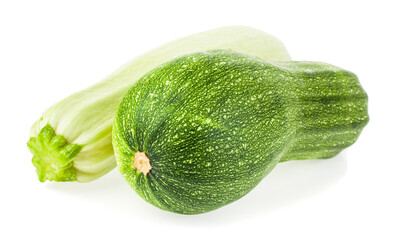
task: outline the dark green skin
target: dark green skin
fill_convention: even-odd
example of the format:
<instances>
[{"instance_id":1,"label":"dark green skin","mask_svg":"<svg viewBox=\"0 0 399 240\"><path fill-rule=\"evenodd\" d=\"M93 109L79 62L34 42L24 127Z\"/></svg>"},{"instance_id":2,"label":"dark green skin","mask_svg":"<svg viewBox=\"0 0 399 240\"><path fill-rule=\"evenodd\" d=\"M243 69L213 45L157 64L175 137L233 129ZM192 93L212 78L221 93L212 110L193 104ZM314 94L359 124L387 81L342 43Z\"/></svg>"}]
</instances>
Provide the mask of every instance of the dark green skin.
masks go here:
<instances>
[{"instance_id":1,"label":"dark green skin","mask_svg":"<svg viewBox=\"0 0 399 240\"><path fill-rule=\"evenodd\" d=\"M113 141L118 167L125 179L138 194L148 202L162 209L183 214L197 214L213 210L239 199L250 191L281 161L332 157L355 141L368 120L367 111L367 96L360 86L355 75L327 64L295 62L274 63L229 51L216 50L187 55L160 66L147 74L126 94L115 116L113 132ZM144 152L149 159L152 168L146 176L133 167L133 159L137 151Z\"/></svg>"}]
</instances>

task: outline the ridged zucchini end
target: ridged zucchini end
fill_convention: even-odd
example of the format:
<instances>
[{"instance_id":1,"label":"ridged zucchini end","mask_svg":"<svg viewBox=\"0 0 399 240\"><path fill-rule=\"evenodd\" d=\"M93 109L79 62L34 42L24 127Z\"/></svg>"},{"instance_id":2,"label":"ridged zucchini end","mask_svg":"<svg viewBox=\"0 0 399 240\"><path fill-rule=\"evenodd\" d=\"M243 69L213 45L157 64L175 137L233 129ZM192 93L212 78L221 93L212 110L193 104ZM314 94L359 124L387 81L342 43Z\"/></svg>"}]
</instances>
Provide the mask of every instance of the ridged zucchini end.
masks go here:
<instances>
[{"instance_id":1,"label":"ridged zucchini end","mask_svg":"<svg viewBox=\"0 0 399 240\"><path fill-rule=\"evenodd\" d=\"M38 177L41 182L47 181L77 181L77 176L76 171L73 165L73 160L81 150L83 146L76 144L69 144L63 136L56 135L54 129L48 124L42 128L36 137L31 137L27 143L29 149L33 155L32 162L36 168Z\"/></svg>"}]
</instances>

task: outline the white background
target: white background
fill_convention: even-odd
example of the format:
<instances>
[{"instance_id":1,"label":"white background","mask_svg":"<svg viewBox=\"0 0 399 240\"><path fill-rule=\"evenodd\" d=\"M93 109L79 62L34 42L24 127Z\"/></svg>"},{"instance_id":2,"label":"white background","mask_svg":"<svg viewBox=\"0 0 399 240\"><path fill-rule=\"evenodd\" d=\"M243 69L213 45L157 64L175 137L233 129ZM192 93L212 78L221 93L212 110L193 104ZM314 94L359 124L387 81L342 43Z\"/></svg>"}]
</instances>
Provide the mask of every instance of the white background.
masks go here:
<instances>
[{"instance_id":1,"label":"white background","mask_svg":"<svg viewBox=\"0 0 399 240\"><path fill-rule=\"evenodd\" d=\"M1 107L0 130L1 161L0 168L0 239L180 239L248 239L252 237L263 239L399 239L399 186L399 137L398 104L399 83L398 36L399 10L394 1L249 1L119 1L2 1L0 3L0 101ZM47 107L74 92L96 83L125 62L159 45L186 35L226 25L247 25L268 32L283 41L294 60L322 61L347 69L357 74L362 85L369 95L369 107L370 121L355 144L333 159L301 161L280 164L247 196L221 209L201 215L185 216L162 211L146 203L131 190L116 170L93 183L39 183L26 145L30 126Z\"/></svg>"}]
</instances>

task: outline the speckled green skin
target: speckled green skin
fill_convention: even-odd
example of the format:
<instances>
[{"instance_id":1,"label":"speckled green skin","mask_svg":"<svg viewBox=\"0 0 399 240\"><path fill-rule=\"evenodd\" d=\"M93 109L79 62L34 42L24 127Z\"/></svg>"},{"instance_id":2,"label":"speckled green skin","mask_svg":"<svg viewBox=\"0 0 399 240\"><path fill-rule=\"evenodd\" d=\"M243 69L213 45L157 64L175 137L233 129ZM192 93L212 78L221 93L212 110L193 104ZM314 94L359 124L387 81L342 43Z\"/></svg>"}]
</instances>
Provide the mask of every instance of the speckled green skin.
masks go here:
<instances>
[{"instance_id":1,"label":"speckled green skin","mask_svg":"<svg viewBox=\"0 0 399 240\"><path fill-rule=\"evenodd\" d=\"M253 189L275 166L280 161L320 157L331 157L354 142L367 121L367 97L353 74L327 64L317 63L285 62L275 63L232 52L217 50L187 55L163 65L149 72L126 94L116 113L113 130L113 142L118 168L126 180L137 193L148 202L162 209L183 214L197 214L213 210L239 199ZM152 168L147 176L133 168L133 158L137 151L145 152L150 161Z\"/></svg>"}]
</instances>

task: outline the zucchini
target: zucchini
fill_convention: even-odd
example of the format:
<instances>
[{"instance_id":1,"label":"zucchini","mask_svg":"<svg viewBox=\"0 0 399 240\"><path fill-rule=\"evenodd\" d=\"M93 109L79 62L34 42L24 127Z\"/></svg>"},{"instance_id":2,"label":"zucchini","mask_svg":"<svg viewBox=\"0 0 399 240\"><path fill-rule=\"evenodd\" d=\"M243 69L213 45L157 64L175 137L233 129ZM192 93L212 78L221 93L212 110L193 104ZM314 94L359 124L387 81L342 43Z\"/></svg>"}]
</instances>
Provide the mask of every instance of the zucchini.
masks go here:
<instances>
[{"instance_id":1,"label":"zucchini","mask_svg":"<svg viewBox=\"0 0 399 240\"><path fill-rule=\"evenodd\" d=\"M131 187L146 201L164 210L184 214L199 214L219 208L240 198L250 191L281 161L300 159L330 158L355 142L361 131L368 121L367 106L367 96L354 74L331 65L315 62L273 62L231 51L215 50L186 55L155 68L140 79L127 93L120 104L115 116L113 130L113 144L119 170Z\"/></svg>"},{"instance_id":2,"label":"zucchini","mask_svg":"<svg viewBox=\"0 0 399 240\"><path fill-rule=\"evenodd\" d=\"M111 170L116 166L112 144L111 133L113 118L119 103L126 92L137 80L147 72L159 65L179 56L194 52L213 49L229 49L271 60L291 60L283 44L274 37L256 29L240 26L230 26L211 30L186 37L164 45L141 56L126 64L102 81L84 90L70 96L55 104L45 111L40 119L33 124L30 133L30 138L27 144L33 155L32 162L36 168L39 181L72 181L87 182L97 179Z\"/></svg>"}]
</instances>

